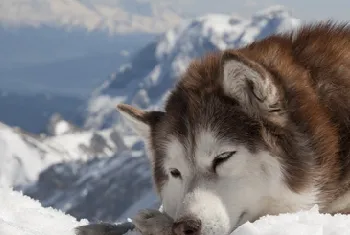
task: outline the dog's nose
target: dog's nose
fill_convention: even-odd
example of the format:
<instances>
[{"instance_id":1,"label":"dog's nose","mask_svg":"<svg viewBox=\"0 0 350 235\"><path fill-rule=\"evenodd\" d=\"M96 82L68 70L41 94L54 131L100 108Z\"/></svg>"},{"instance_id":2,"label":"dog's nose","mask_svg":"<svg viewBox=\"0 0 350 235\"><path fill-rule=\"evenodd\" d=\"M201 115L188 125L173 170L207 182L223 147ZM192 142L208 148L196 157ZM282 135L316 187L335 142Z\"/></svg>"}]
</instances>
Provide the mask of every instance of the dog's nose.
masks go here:
<instances>
[{"instance_id":1,"label":"dog's nose","mask_svg":"<svg viewBox=\"0 0 350 235\"><path fill-rule=\"evenodd\" d=\"M186 218L182 218L176 221L174 224L173 230L175 235L199 235L201 230L201 220L192 217L188 217Z\"/></svg>"}]
</instances>

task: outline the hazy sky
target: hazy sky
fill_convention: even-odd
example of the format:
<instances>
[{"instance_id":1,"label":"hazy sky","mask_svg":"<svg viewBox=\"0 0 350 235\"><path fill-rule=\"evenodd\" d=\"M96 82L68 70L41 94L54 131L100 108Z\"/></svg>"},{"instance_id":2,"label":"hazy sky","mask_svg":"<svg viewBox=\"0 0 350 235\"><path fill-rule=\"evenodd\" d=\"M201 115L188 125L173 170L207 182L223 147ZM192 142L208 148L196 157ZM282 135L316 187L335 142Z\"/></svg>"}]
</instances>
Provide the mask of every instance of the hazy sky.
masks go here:
<instances>
[{"instance_id":1,"label":"hazy sky","mask_svg":"<svg viewBox=\"0 0 350 235\"><path fill-rule=\"evenodd\" d=\"M248 17L253 13L265 7L278 4L279 5L283 5L289 8L292 12L294 16L304 20L325 19L331 18L338 20L350 20L350 0L84 0L82 1L99 2L108 2L112 4L118 4L118 2L123 2L129 6L136 2L146 2L151 1L155 3L167 3L187 14L196 15L207 13L237 13L240 15Z\"/></svg>"},{"instance_id":2,"label":"hazy sky","mask_svg":"<svg viewBox=\"0 0 350 235\"><path fill-rule=\"evenodd\" d=\"M260 9L269 6L278 4L279 5L284 5L290 9L295 17L305 20L309 20L331 18L338 20L350 20L350 0L179 0L182 10L186 10L198 14L205 12L222 12L226 13L235 12L243 16L248 16ZM173 0L174 3L179 1ZM155 0L160 1L162 0Z\"/></svg>"}]
</instances>

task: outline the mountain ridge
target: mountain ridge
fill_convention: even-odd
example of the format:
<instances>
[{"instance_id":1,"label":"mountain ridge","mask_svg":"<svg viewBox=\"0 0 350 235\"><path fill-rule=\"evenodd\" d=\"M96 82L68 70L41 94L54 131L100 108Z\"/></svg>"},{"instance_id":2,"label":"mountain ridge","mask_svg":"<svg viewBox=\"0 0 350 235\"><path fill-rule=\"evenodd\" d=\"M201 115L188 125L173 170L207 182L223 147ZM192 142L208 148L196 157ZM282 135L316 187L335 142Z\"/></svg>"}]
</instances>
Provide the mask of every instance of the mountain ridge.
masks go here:
<instances>
[{"instance_id":1,"label":"mountain ridge","mask_svg":"<svg viewBox=\"0 0 350 235\"><path fill-rule=\"evenodd\" d=\"M206 52L244 46L250 42L261 39L273 33L281 32L287 29L293 28L299 25L301 21L292 17L290 12L284 6L273 6L262 10L253 15L250 19L244 19L233 15L217 14L209 14L189 20L183 21L182 23L160 35L155 41L151 42L144 47L130 59L129 63L123 65L116 72L111 75L110 79L104 81L102 85L95 89L86 103L85 112L85 128L92 129L100 129L107 128L112 125L124 125L123 121L115 111L115 104L122 102L131 104L144 109L160 109L167 96L169 89L173 86L177 79L186 69L191 60L200 57Z\"/></svg>"}]
</instances>

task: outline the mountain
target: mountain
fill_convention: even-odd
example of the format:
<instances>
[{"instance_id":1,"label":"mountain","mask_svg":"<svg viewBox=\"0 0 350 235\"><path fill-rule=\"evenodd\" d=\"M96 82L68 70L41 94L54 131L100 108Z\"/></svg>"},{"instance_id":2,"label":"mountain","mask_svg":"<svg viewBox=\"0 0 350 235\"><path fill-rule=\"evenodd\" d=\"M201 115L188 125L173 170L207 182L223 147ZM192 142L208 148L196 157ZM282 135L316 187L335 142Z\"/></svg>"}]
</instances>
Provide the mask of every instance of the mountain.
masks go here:
<instances>
[{"instance_id":1,"label":"mountain","mask_svg":"<svg viewBox=\"0 0 350 235\"><path fill-rule=\"evenodd\" d=\"M53 164L78 160L83 162L93 158L105 157L109 157L128 148L127 146L128 142L125 142L116 129L110 129L96 132L76 130L73 128L65 134L61 134L55 136L37 135L26 132L19 128L13 128L0 122L0 162L2 163L0 167L0 186L7 185L15 187L21 187L35 182L38 178L40 173L45 169ZM56 122L56 131L63 122Z\"/></svg>"},{"instance_id":2,"label":"mountain","mask_svg":"<svg viewBox=\"0 0 350 235\"><path fill-rule=\"evenodd\" d=\"M141 201L146 197L146 203L144 206L157 208L160 206L152 186L151 174L149 170L149 164L145 156L136 157L132 157L129 151L125 151L114 156L106 158L94 158L82 163L81 161L61 163L50 166L40 174L39 179L35 185L23 189L24 194L40 201L43 206L47 207L51 206L62 210L76 218L82 219L86 218L91 222L116 222L120 217L127 216L132 216L134 212L130 206ZM139 209L140 205L135 208Z\"/></svg>"},{"instance_id":3,"label":"mountain","mask_svg":"<svg viewBox=\"0 0 350 235\"><path fill-rule=\"evenodd\" d=\"M165 4L157 4L150 1L128 0L124 0L116 1L115 5L86 0L82 1L78 0L2 0L0 7L0 23L6 27L15 27L22 26L39 27L43 25L52 26L61 26L68 29L76 27L84 28L88 31L102 30L107 31L111 34L120 33L140 32L155 33L162 32L169 27L173 26L181 20L180 15Z\"/></svg>"},{"instance_id":4,"label":"mountain","mask_svg":"<svg viewBox=\"0 0 350 235\"><path fill-rule=\"evenodd\" d=\"M273 7L257 13L250 19L243 19L228 15L208 15L184 22L180 25L168 31L134 55L129 63L123 66L99 87L93 93L85 106L87 118L84 125L88 128L83 132L107 132L113 128L121 137L126 147L109 157L100 157L81 162L74 161L55 164L43 171L36 183L25 187L24 193L39 200L45 205L60 209L79 218L88 218L93 221L115 221L133 215L141 208L160 206L153 189L150 169L142 141L125 125L115 109L117 103L124 102L148 109L161 109L165 98L179 75L185 70L191 59L198 57L209 51L242 46L252 41L261 39L273 33L297 26L301 21L291 17L287 10L280 7ZM45 143L62 144L62 148L67 147L70 142L75 140L58 135L50 138L55 141L46 140ZM73 134L68 134L73 138Z\"/></svg>"},{"instance_id":5,"label":"mountain","mask_svg":"<svg viewBox=\"0 0 350 235\"><path fill-rule=\"evenodd\" d=\"M189 63L193 58L197 58L209 51L231 48L242 46L250 42L264 38L270 34L278 32L298 26L300 22L298 19L293 18L285 8L278 6L274 6L257 13L250 19L243 19L229 15L212 14L185 21L183 23L161 35L157 40L148 44L131 58L130 62L123 66L99 87L93 92L85 107L85 127L92 129L108 128L116 123L123 125L123 121L119 119L119 114L113 110L116 103L123 102L131 104L145 109L150 108L159 109L167 95L169 90L173 85L180 74L184 72Z\"/></svg>"},{"instance_id":6,"label":"mountain","mask_svg":"<svg viewBox=\"0 0 350 235\"><path fill-rule=\"evenodd\" d=\"M46 132L49 134L47 135L56 136L71 133L75 133L79 131L82 131L79 127L73 124L72 122L68 121L62 117L59 113L54 113L50 118L48 123Z\"/></svg>"}]
</instances>

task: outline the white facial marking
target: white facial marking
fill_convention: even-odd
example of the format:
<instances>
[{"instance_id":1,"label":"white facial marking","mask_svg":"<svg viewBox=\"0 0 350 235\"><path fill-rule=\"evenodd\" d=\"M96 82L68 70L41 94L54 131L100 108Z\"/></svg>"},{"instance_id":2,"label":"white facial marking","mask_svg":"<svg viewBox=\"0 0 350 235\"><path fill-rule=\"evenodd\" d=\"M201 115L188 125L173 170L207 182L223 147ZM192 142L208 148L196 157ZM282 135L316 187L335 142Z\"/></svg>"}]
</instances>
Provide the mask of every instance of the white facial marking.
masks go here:
<instances>
[{"instance_id":1,"label":"white facial marking","mask_svg":"<svg viewBox=\"0 0 350 235\"><path fill-rule=\"evenodd\" d=\"M183 177L187 176L191 173L188 167L188 162L185 160L186 152L184 147L177 138L173 137L168 143L166 148L166 152L164 168L167 173L170 168L174 168L178 169ZM177 214L178 204L180 200L179 196L182 196L184 189L182 184L181 179L176 179L169 176L169 180L164 186L162 190L162 201L164 209L168 214L174 218Z\"/></svg>"},{"instance_id":2,"label":"white facial marking","mask_svg":"<svg viewBox=\"0 0 350 235\"><path fill-rule=\"evenodd\" d=\"M214 133L210 131L202 131L197 135L196 139L196 143L195 158L197 166L202 169L205 169L211 166L214 158L223 153L226 152L236 151L238 147L234 145L234 144L224 140L220 140L216 137Z\"/></svg>"},{"instance_id":3,"label":"white facial marking","mask_svg":"<svg viewBox=\"0 0 350 235\"><path fill-rule=\"evenodd\" d=\"M193 214L202 221L202 229L201 234L226 234L229 232L230 224L230 216L225 205L215 191L206 188L209 185L203 185L203 187L199 187L195 188L193 192L189 193L185 196L183 207L178 217L185 216L189 213Z\"/></svg>"},{"instance_id":4,"label":"white facial marking","mask_svg":"<svg viewBox=\"0 0 350 235\"><path fill-rule=\"evenodd\" d=\"M164 168L177 168L182 174L181 180L170 177L168 182L164 186L161 193L164 211L176 220L183 216L193 215L202 221L202 235L225 235L248 220L253 221L266 214L277 214L283 212L289 212L312 208L316 200L317 190L311 188L305 192L300 194L293 193L287 186L283 178L282 167L277 158L272 156L267 152L261 151L254 154L250 152L244 146L217 139L214 132L202 130L196 137L195 162L187 161L187 151L175 137L167 144L167 155L164 162ZM225 151L236 151L235 155L220 166L216 173L210 172L208 168L214 157Z\"/></svg>"}]
</instances>

